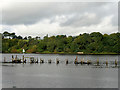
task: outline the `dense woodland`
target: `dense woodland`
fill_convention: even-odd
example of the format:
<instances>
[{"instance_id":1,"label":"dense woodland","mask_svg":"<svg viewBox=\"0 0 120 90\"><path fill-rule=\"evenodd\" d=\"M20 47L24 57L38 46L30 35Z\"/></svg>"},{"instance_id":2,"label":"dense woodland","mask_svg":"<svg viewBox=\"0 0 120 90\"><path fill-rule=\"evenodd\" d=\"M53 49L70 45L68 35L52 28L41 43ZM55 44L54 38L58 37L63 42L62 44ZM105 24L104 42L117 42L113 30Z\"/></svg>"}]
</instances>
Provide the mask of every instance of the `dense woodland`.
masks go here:
<instances>
[{"instance_id":1,"label":"dense woodland","mask_svg":"<svg viewBox=\"0 0 120 90\"><path fill-rule=\"evenodd\" d=\"M30 36L26 37L18 36L14 33L5 32L1 34L2 36L2 53L22 53L22 50L25 49L26 53L59 53L64 54L62 53L76 54L78 52L84 52L84 54L116 54L120 53L119 43L120 39L120 33L113 33L109 35L108 34L104 34L104 35L99 32L87 33L81 34L77 36L72 36L60 35L48 37L48 35L44 36L44 37L42 40L41 38L37 36L38 37L33 38Z\"/></svg>"}]
</instances>

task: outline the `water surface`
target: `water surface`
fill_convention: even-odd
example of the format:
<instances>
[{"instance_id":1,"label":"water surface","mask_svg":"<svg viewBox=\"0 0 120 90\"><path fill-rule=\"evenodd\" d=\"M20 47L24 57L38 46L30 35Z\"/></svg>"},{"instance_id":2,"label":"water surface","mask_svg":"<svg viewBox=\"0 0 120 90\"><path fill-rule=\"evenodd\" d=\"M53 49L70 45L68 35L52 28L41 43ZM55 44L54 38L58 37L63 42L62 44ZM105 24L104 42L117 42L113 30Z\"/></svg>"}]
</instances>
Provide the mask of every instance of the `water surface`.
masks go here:
<instances>
[{"instance_id":1,"label":"water surface","mask_svg":"<svg viewBox=\"0 0 120 90\"><path fill-rule=\"evenodd\" d=\"M114 68L110 66L114 66L114 60L117 59L118 61L118 56L116 55L77 55L79 61L84 58L85 62L86 60L90 60L95 63L97 59L99 59L102 66L102 63L106 61L106 59L108 60L110 65L107 67L105 66L99 67L92 65L75 65L73 62L76 57L76 55L67 55L49 54L25 54L25 57L34 57L39 59L41 58L45 60L45 63L43 64L37 63L39 64L32 64L28 63L24 64L2 64L2 87L5 88L10 88L14 87L21 88L117 88L118 86L118 68ZM12 54L4 54L2 55L2 59L3 61L5 56L7 61L8 59L10 62ZM57 57L60 61L60 64L56 65L56 59ZM69 64L67 66L65 63L65 59L67 59L69 60ZM52 60L52 64L48 64L47 62L50 58ZM19 58L22 58L22 54L17 54ZM27 59L28 61L29 63L29 59Z\"/></svg>"}]
</instances>

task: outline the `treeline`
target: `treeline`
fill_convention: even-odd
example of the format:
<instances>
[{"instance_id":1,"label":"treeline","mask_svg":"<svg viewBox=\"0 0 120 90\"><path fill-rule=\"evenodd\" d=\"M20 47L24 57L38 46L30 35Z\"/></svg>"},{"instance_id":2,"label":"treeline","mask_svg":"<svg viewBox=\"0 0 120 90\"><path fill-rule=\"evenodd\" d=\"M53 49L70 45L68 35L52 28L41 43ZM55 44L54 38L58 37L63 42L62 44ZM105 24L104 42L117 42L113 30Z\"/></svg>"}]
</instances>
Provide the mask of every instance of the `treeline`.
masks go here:
<instances>
[{"instance_id":1,"label":"treeline","mask_svg":"<svg viewBox=\"0 0 120 90\"><path fill-rule=\"evenodd\" d=\"M5 53L22 53L22 50L25 49L26 53L72 53L83 52L85 54L116 54L120 53L120 43L119 45L120 37L120 33L113 33L109 35L107 34L102 35L100 32L94 32L89 34L89 33L80 34L79 36L72 36L60 35L48 37L48 35L44 36L43 40L42 38L41 40L40 37L36 36L38 37L32 38L31 36L25 37L15 35L15 33L4 32L3 34L2 32L2 52Z\"/></svg>"}]
</instances>

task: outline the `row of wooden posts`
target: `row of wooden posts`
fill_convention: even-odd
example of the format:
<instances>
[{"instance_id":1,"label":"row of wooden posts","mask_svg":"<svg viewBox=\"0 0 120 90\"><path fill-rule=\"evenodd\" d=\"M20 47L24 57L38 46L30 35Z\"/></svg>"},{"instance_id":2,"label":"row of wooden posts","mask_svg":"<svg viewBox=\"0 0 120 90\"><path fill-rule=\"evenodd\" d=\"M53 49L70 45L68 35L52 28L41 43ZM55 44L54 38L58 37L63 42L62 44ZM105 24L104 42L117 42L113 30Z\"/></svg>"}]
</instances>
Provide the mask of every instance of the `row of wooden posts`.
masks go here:
<instances>
[{"instance_id":1,"label":"row of wooden posts","mask_svg":"<svg viewBox=\"0 0 120 90\"><path fill-rule=\"evenodd\" d=\"M29 57L24 57L24 54L22 58L23 59L19 59L16 54L15 59L13 55L12 56L12 62L6 62L6 58L4 56L4 63L26 63L27 62L26 58L29 58ZM87 60L87 62L84 61L84 59L81 59L80 63L78 60L78 59L77 55L74 61L74 64L82 64L80 65L85 64L89 65L92 64L91 60ZM39 59L37 58L36 60L34 57L30 57L30 58L30 63L39 63ZM99 59L97 59L96 64L98 67L100 64ZM56 64L59 64L60 61L57 57L56 62ZM40 58L40 63L44 63L44 60ZM119 65L118 64L117 60L115 60L115 66ZM48 63L52 63L52 60L50 59L49 58ZM106 65L107 67L108 65L108 61L107 59L105 63ZM69 64L69 62L67 58L66 60L66 64Z\"/></svg>"}]
</instances>

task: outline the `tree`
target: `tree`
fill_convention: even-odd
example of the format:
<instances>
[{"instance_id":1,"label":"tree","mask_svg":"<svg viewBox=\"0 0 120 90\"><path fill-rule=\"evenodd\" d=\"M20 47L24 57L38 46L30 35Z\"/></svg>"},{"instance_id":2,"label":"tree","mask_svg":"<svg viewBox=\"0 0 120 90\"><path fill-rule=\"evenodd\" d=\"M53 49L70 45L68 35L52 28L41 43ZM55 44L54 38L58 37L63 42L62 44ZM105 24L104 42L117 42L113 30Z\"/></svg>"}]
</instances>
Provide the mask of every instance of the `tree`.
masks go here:
<instances>
[{"instance_id":1,"label":"tree","mask_svg":"<svg viewBox=\"0 0 120 90\"><path fill-rule=\"evenodd\" d=\"M22 36L19 35L17 38L18 39L22 39Z\"/></svg>"},{"instance_id":2,"label":"tree","mask_svg":"<svg viewBox=\"0 0 120 90\"><path fill-rule=\"evenodd\" d=\"M6 31L3 33L4 38L5 37L6 37L10 36L10 33Z\"/></svg>"},{"instance_id":3,"label":"tree","mask_svg":"<svg viewBox=\"0 0 120 90\"><path fill-rule=\"evenodd\" d=\"M28 36L29 41L31 39L33 38L30 36Z\"/></svg>"}]
</instances>

